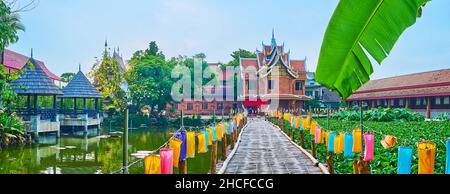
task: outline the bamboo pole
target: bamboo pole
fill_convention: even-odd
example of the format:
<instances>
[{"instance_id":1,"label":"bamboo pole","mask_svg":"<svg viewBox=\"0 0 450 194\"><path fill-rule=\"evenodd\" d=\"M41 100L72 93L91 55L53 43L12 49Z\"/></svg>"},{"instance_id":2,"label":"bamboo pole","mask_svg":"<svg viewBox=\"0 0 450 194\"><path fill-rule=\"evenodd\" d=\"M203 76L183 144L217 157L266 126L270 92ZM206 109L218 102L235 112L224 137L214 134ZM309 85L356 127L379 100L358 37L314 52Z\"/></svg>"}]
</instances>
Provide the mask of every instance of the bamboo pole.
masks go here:
<instances>
[{"instance_id":1,"label":"bamboo pole","mask_svg":"<svg viewBox=\"0 0 450 194\"><path fill-rule=\"evenodd\" d=\"M302 148L305 148L304 133L304 131L302 130L300 130L300 139Z\"/></svg>"},{"instance_id":2,"label":"bamboo pole","mask_svg":"<svg viewBox=\"0 0 450 194\"><path fill-rule=\"evenodd\" d=\"M187 174L187 160L183 160L179 162L179 174Z\"/></svg>"},{"instance_id":3,"label":"bamboo pole","mask_svg":"<svg viewBox=\"0 0 450 194\"><path fill-rule=\"evenodd\" d=\"M129 112L128 107L125 109L124 120L124 125L123 142L123 174L127 174L128 172L128 117Z\"/></svg>"},{"instance_id":4,"label":"bamboo pole","mask_svg":"<svg viewBox=\"0 0 450 194\"><path fill-rule=\"evenodd\" d=\"M227 135L225 134L222 139L222 161L225 161L227 158L227 146L228 148L227 143Z\"/></svg>"},{"instance_id":5,"label":"bamboo pole","mask_svg":"<svg viewBox=\"0 0 450 194\"><path fill-rule=\"evenodd\" d=\"M216 174L217 157L217 141L214 141L212 145L211 160L211 174Z\"/></svg>"},{"instance_id":6,"label":"bamboo pole","mask_svg":"<svg viewBox=\"0 0 450 194\"><path fill-rule=\"evenodd\" d=\"M311 154L315 159L316 157L316 147L315 140L311 140Z\"/></svg>"},{"instance_id":7,"label":"bamboo pole","mask_svg":"<svg viewBox=\"0 0 450 194\"><path fill-rule=\"evenodd\" d=\"M326 161L328 166L328 170L330 174L335 174L333 160L333 156L334 156L333 152L328 152L328 157L327 155Z\"/></svg>"}]
</instances>

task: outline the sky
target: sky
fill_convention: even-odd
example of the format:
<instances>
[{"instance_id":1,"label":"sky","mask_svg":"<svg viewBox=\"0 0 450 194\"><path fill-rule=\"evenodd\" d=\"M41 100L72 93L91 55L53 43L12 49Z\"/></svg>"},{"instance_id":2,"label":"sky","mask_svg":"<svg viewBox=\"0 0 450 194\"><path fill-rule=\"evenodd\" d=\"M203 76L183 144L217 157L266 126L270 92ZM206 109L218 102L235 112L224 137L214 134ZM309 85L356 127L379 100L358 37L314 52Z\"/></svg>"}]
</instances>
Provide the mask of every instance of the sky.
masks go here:
<instances>
[{"instance_id":1,"label":"sky","mask_svg":"<svg viewBox=\"0 0 450 194\"><path fill-rule=\"evenodd\" d=\"M19 33L20 40L8 48L29 55L32 47L35 58L45 61L48 68L58 75L67 72L76 72L80 63L84 72L88 72L94 63L96 57L101 57L106 38L111 49L119 47L124 58L129 59L135 51L146 49L150 41L156 41L166 57L189 56L202 52L206 54L208 62L227 62L231 60L230 53L240 48L252 51L261 48L261 43L270 44L272 29L274 29L278 44L285 44L286 49L291 49L291 59L307 59L307 71L315 71L324 33L338 0L168 0L41 0L34 10L22 13L22 19L27 31ZM450 0L434 0L425 7L422 18L403 34L389 56L381 65L375 64L372 79L376 79L412 73L450 68Z\"/></svg>"}]
</instances>

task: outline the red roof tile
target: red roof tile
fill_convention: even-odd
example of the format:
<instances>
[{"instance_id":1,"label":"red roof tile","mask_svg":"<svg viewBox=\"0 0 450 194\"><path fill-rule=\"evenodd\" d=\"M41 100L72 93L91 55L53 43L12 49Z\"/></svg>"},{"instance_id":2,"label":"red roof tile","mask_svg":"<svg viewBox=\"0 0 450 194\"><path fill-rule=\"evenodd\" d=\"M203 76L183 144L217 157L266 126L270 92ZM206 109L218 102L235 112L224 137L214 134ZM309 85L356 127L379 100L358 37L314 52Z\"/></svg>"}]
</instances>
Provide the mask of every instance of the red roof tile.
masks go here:
<instances>
[{"instance_id":1,"label":"red roof tile","mask_svg":"<svg viewBox=\"0 0 450 194\"><path fill-rule=\"evenodd\" d=\"M6 49L5 50L5 64L4 64L7 69L14 69L18 70L23 68L28 61L30 57L26 56L16 52ZM60 79L57 75L53 74L50 70L48 70L43 61L37 60L36 60L38 64L43 70L46 75L51 79L59 81Z\"/></svg>"},{"instance_id":2,"label":"red roof tile","mask_svg":"<svg viewBox=\"0 0 450 194\"><path fill-rule=\"evenodd\" d=\"M394 77L376 80L371 80L360 89L352 95L350 96L348 100L367 100L374 99L393 98L416 97L437 96L446 95L450 95L450 69L444 69L446 70L441 70L405 75Z\"/></svg>"}]
</instances>

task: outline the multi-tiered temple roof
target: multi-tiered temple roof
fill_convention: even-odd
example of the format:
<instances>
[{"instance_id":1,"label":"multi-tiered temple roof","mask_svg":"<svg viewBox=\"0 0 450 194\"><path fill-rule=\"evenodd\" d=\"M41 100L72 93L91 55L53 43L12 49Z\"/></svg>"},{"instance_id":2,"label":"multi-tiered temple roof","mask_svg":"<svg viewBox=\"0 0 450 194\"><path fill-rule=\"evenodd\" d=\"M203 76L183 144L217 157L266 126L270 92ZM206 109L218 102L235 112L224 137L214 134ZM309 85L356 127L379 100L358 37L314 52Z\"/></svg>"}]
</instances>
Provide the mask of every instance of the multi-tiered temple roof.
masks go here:
<instances>
[{"instance_id":1,"label":"multi-tiered temple roof","mask_svg":"<svg viewBox=\"0 0 450 194\"><path fill-rule=\"evenodd\" d=\"M272 33L272 39L270 45L266 45L262 42L262 51L256 50L257 58L253 59L245 58L241 58L241 73L245 72L245 69L251 67L256 68L259 75L262 78L266 77L271 74L272 70L279 64L280 68L284 69L288 76L294 79L303 79L304 73L306 70L305 66L306 60L291 60L290 55L290 51L285 52L284 44L278 46L275 38L274 33Z\"/></svg>"}]
</instances>

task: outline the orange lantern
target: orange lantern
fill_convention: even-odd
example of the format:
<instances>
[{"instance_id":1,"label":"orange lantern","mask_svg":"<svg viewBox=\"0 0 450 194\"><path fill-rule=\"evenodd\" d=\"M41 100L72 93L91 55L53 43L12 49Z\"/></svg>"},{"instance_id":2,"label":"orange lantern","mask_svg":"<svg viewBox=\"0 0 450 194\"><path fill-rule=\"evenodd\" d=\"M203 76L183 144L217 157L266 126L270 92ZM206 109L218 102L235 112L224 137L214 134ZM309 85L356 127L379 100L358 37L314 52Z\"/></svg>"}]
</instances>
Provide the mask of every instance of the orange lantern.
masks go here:
<instances>
[{"instance_id":1,"label":"orange lantern","mask_svg":"<svg viewBox=\"0 0 450 194\"><path fill-rule=\"evenodd\" d=\"M435 157L436 151L436 144L432 142L421 142L418 144L419 162L419 166L418 164L419 170L418 174L434 174Z\"/></svg>"}]
</instances>

